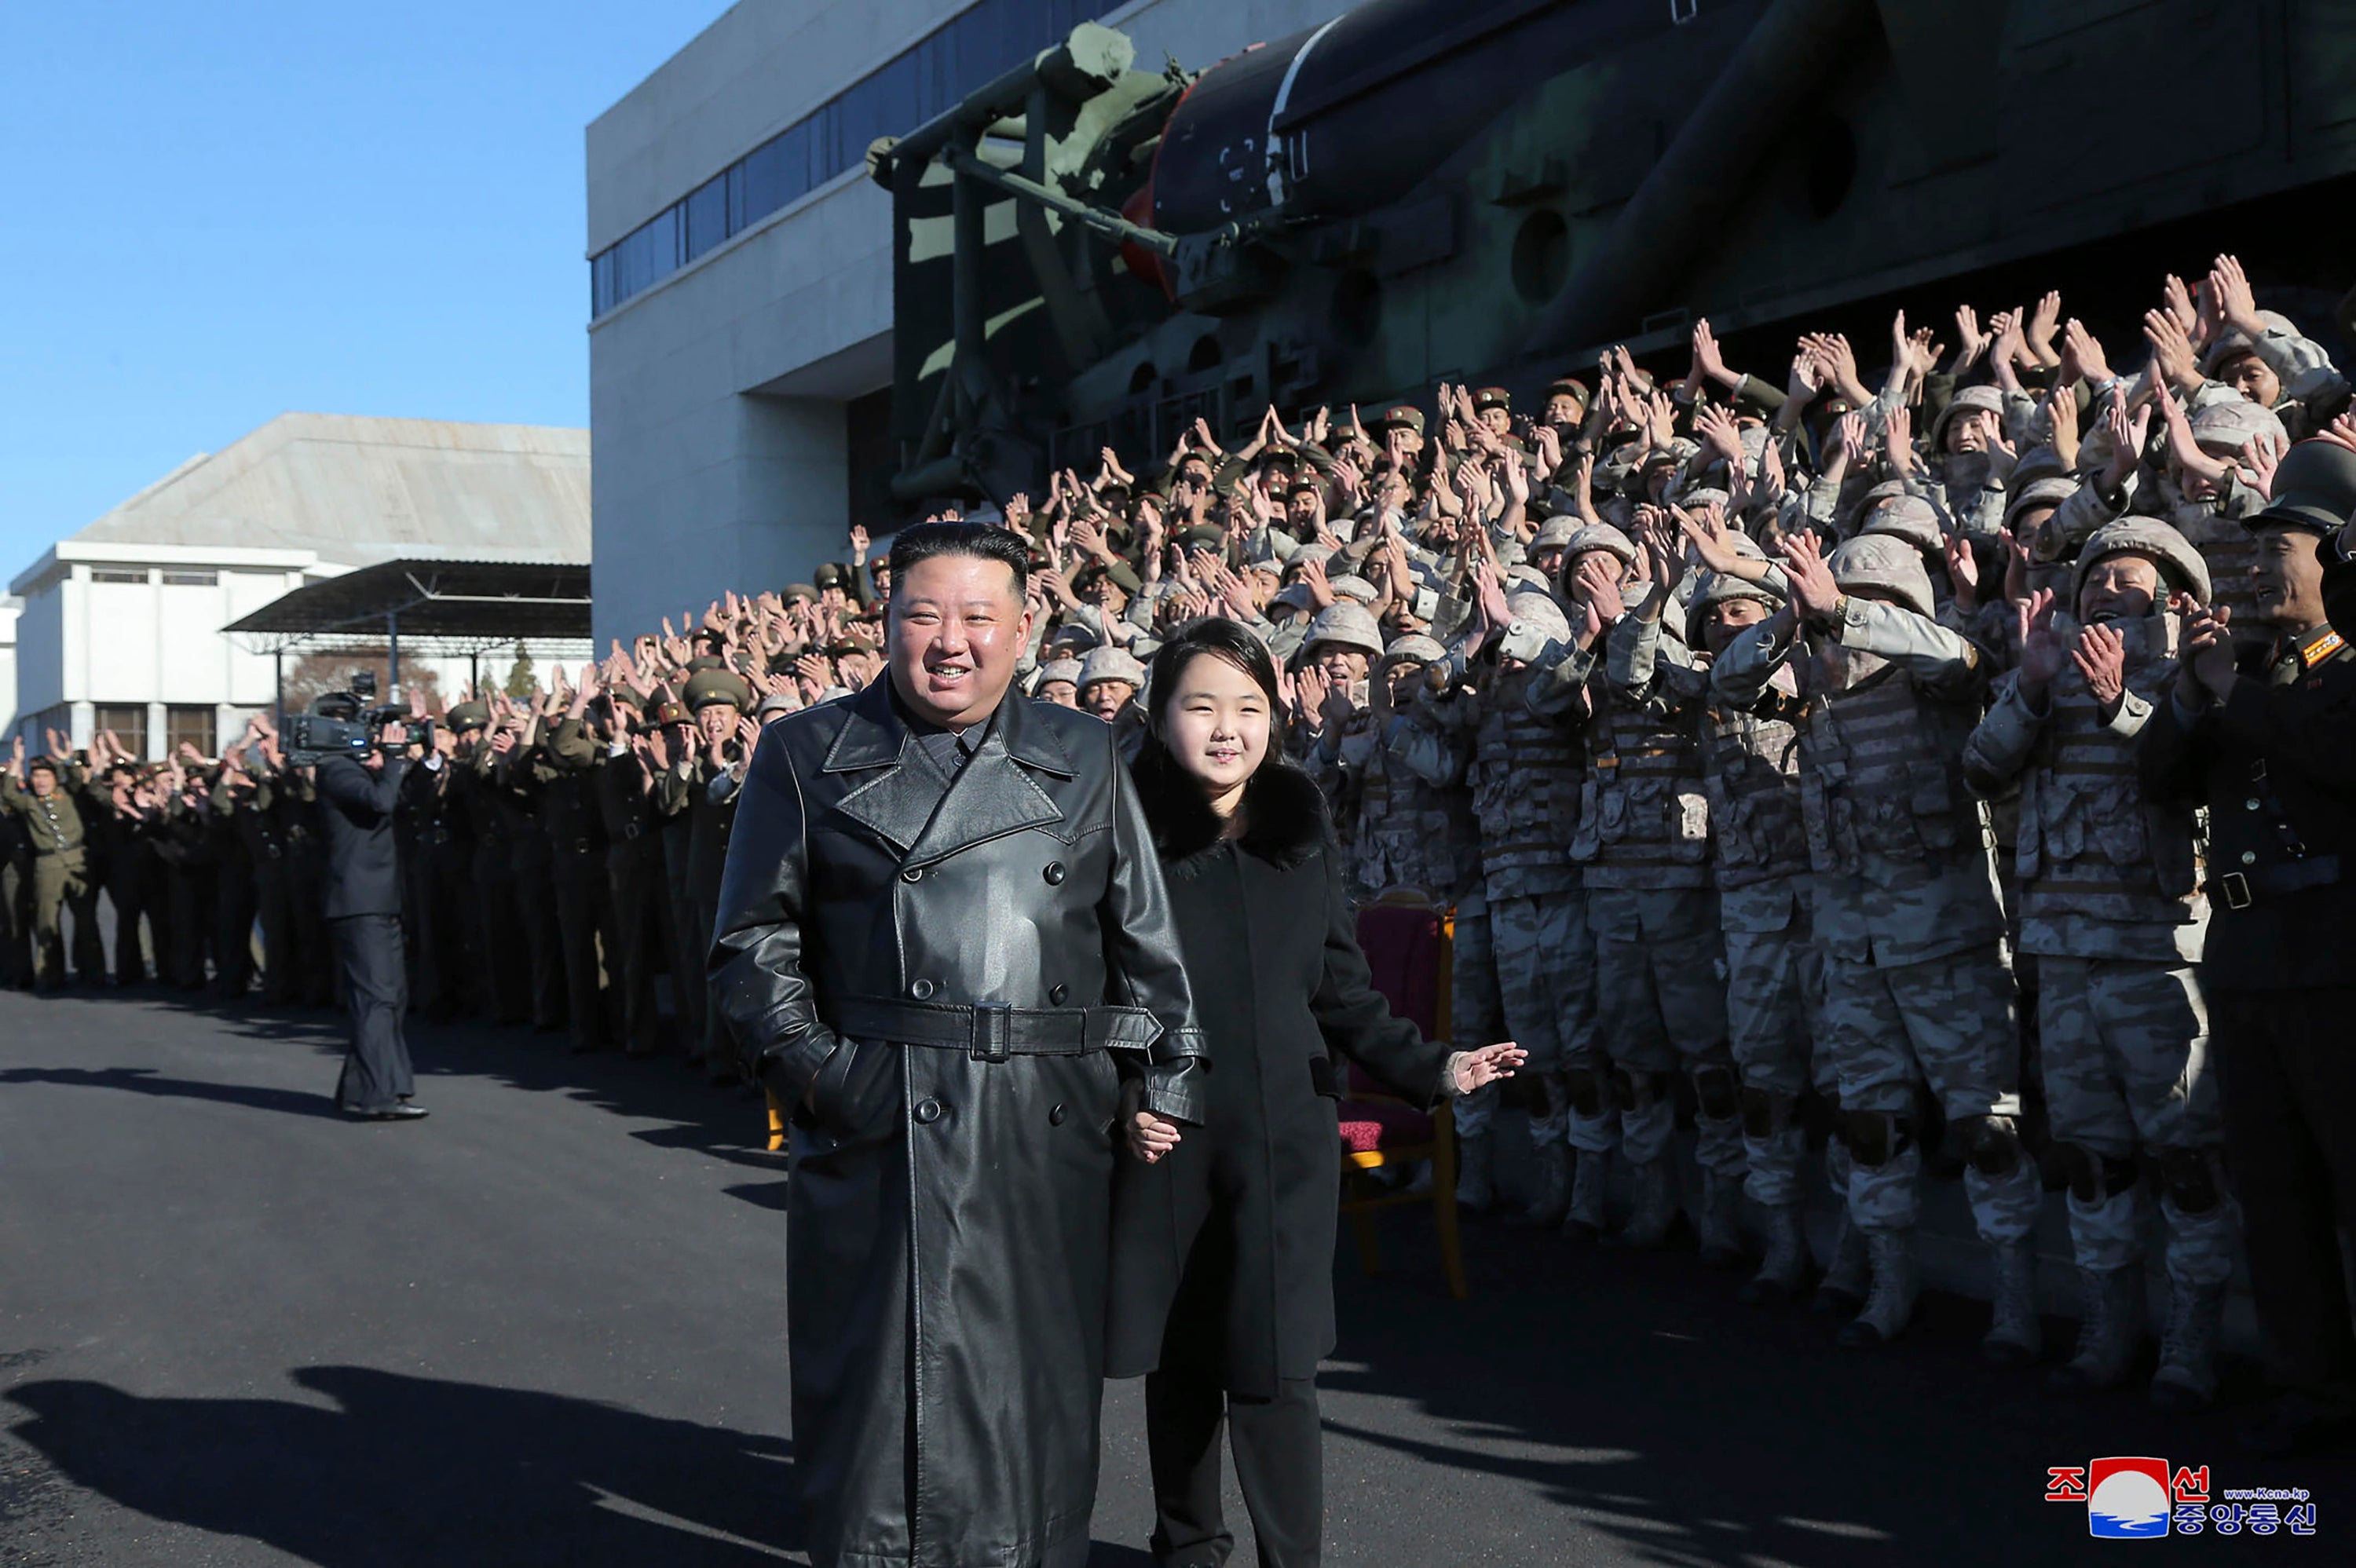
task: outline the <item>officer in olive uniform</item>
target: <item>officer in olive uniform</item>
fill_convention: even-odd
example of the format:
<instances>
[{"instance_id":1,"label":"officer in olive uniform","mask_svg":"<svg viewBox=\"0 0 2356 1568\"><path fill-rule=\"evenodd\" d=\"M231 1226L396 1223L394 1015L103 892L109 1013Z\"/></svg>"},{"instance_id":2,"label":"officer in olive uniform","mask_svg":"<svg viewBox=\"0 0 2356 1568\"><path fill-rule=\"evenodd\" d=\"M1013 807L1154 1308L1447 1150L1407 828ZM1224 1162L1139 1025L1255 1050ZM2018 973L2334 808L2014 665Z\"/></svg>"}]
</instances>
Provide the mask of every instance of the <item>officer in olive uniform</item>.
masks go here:
<instances>
[{"instance_id":1,"label":"officer in olive uniform","mask_svg":"<svg viewBox=\"0 0 2356 1568\"><path fill-rule=\"evenodd\" d=\"M699 743L689 772L673 769L688 827L688 925L685 942L698 956L709 951L717 919L720 885L735 815L737 793L748 758L734 732L737 720L755 704L752 687L732 670L719 667L691 673L682 693L696 722L691 734ZM734 1043L720 1013L709 1006L708 993L691 977L682 987L693 995L701 1025L695 1049L713 1080L734 1082L741 1076Z\"/></svg>"},{"instance_id":2,"label":"officer in olive uniform","mask_svg":"<svg viewBox=\"0 0 2356 1568\"><path fill-rule=\"evenodd\" d=\"M576 691L573 705L533 750L530 770L537 790L541 821L550 847L567 1001L566 1012L575 1054L605 1050L611 1035L600 960L600 939L605 904L604 830L592 784L599 751L584 720L587 698Z\"/></svg>"},{"instance_id":3,"label":"officer in olive uniform","mask_svg":"<svg viewBox=\"0 0 2356 1568\"><path fill-rule=\"evenodd\" d=\"M523 919L518 905L516 880L509 874L511 853L509 825L490 768L494 757L487 740L491 719L487 702L471 699L451 707L444 718L455 741L446 789L452 810L466 845L466 860L456 869L471 895L465 899L465 933L469 941L479 1001L500 1024L522 1024L530 1017L530 978Z\"/></svg>"},{"instance_id":4,"label":"officer in olive uniform","mask_svg":"<svg viewBox=\"0 0 2356 1568\"><path fill-rule=\"evenodd\" d=\"M25 765L21 738L16 742L15 772L0 775L0 809L16 818L26 833L31 847L32 930L36 983L45 989L64 986L66 952L60 919L70 912L73 924L74 971L84 980L96 984L104 969L96 915L96 887L87 875L83 816L67 791L57 762L42 756Z\"/></svg>"},{"instance_id":5,"label":"officer in olive uniform","mask_svg":"<svg viewBox=\"0 0 2356 1568\"><path fill-rule=\"evenodd\" d=\"M2142 731L2139 774L2153 798L2208 807L2210 923L2203 955L2214 1059L2221 1082L2227 1150L2244 1211L2248 1264L2271 1379L2281 1392L2249 1433L2260 1453L2286 1454L2356 1434L2356 1346L2339 1235L2356 1221L2356 1057L2347 1037L2356 1001L2348 943L2356 926L2356 652L2328 623L2322 600L2325 546L2356 513L2356 464L2329 442L2306 442L2286 455L2275 477L2272 500L2250 520L2255 545L2250 604L2271 639L2237 669L2233 651L2239 621L2190 613L2178 679Z\"/></svg>"}]
</instances>

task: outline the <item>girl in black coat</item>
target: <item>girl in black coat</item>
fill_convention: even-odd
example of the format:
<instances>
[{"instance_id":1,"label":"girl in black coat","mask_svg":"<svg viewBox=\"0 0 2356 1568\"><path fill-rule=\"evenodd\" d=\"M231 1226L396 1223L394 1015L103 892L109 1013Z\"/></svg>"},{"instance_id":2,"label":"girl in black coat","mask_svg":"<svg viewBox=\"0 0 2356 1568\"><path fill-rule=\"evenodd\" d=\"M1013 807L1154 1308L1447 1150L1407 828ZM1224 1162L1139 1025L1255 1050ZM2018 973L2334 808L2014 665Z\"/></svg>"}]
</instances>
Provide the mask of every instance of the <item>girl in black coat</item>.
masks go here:
<instances>
[{"instance_id":1,"label":"girl in black coat","mask_svg":"<svg viewBox=\"0 0 2356 1568\"><path fill-rule=\"evenodd\" d=\"M1158 652L1151 675L1148 735L1132 770L1159 853L1211 1061L1205 1125L1189 1130L1125 1104L1123 1123L1130 1155L1117 1171L1109 1375L1146 1374L1147 1426L1158 1521L1151 1547L1158 1563L1178 1568L1216 1568L1234 1548L1220 1515L1219 1436L1226 1424L1264 1568L1318 1563L1322 1531L1322 1449L1313 1374L1336 1339L1331 1279L1339 1192L1336 1101L1345 1056L1420 1104L1507 1076L1524 1055L1512 1042L1452 1055L1397 1018L1371 986L1319 789L1271 743L1279 686L1268 652L1254 634L1231 621L1197 621Z\"/></svg>"}]
</instances>

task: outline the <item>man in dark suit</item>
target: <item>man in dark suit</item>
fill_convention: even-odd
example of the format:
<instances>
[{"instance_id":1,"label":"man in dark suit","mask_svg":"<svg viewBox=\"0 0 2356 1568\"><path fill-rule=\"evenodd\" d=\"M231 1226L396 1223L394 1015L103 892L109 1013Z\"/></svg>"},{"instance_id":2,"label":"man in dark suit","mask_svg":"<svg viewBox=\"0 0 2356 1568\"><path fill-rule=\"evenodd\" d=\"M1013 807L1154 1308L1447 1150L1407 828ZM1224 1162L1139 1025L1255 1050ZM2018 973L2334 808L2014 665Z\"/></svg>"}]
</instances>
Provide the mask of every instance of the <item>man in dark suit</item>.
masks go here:
<instances>
[{"instance_id":1,"label":"man in dark suit","mask_svg":"<svg viewBox=\"0 0 2356 1568\"><path fill-rule=\"evenodd\" d=\"M353 1044L345 1060L337 1093L337 1105L370 1121L422 1120L428 1112L412 1102L412 1066L402 1030L407 995L401 914L401 888L394 834L394 811L407 769L407 727L394 720L382 726L363 759L332 755L318 764L317 780L327 837L327 870L325 912L332 929L352 1022ZM443 760L429 750L423 766L437 769Z\"/></svg>"}]
</instances>

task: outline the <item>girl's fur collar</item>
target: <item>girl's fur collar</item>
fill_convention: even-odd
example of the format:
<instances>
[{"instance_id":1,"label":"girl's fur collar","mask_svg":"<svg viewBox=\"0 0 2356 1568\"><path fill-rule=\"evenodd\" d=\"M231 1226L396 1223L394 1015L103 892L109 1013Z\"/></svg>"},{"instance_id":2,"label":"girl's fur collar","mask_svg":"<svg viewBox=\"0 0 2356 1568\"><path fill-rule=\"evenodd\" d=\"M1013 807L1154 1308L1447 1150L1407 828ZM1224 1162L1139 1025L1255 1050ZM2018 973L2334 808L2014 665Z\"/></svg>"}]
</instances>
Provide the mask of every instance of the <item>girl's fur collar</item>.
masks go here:
<instances>
[{"instance_id":1,"label":"girl's fur collar","mask_svg":"<svg viewBox=\"0 0 2356 1568\"><path fill-rule=\"evenodd\" d=\"M1290 869L1315 853L1326 834L1326 803L1315 782L1302 769L1272 756L1248 780L1242 806L1248 825L1238 847L1281 869ZM1220 843L1224 823L1210 808L1199 786L1161 745L1150 741L1131 770L1164 869L1190 876Z\"/></svg>"}]
</instances>

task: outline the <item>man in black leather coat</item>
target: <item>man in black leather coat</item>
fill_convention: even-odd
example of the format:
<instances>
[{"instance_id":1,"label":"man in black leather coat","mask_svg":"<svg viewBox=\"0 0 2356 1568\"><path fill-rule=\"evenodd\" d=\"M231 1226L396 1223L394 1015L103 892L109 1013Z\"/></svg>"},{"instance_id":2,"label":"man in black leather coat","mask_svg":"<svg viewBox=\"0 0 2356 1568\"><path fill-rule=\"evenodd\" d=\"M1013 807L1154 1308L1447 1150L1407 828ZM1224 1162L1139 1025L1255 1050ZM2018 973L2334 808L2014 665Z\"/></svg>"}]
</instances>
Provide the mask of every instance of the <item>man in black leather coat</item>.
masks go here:
<instances>
[{"instance_id":1,"label":"man in black leather coat","mask_svg":"<svg viewBox=\"0 0 2356 1568\"><path fill-rule=\"evenodd\" d=\"M977 524L937 524L903 529L893 549L889 679L769 726L750 765L728 854L711 967L713 998L765 1083L793 1111L787 1296L798 1480L812 1563L1064 1565L1086 1560L1096 1477L1115 1124L1123 1098L1174 1120L1200 1123L1202 1047L1154 848L1109 728L1089 715L1008 694L1029 630L1022 536Z\"/></svg>"},{"instance_id":2,"label":"man in black leather coat","mask_svg":"<svg viewBox=\"0 0 2356 1568\"><path fill-rule=\"evenodd\" d=\"M319 763L316 776L327 840L326 915L332 931L354 1035L335 1096L338 1106L372 1121L421 1120L427 1112L412 1103L413 1081L402 1025L408 997L402 925L400 876L392 819L407 770L407 729L394 721L382 727L364 761L336 754ZM441 765L429 751L429 767Z\"/></svg>"}]
</instances>

